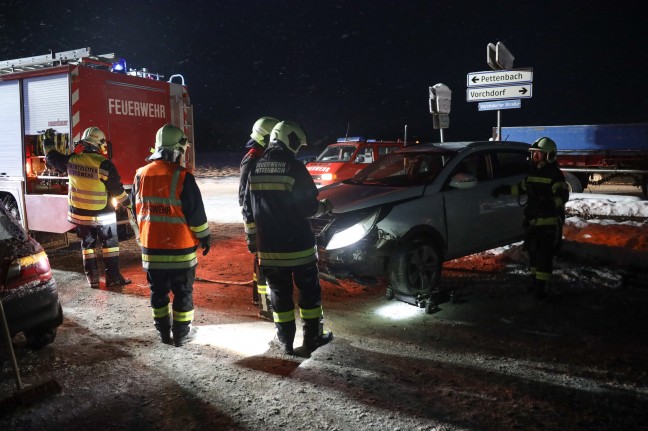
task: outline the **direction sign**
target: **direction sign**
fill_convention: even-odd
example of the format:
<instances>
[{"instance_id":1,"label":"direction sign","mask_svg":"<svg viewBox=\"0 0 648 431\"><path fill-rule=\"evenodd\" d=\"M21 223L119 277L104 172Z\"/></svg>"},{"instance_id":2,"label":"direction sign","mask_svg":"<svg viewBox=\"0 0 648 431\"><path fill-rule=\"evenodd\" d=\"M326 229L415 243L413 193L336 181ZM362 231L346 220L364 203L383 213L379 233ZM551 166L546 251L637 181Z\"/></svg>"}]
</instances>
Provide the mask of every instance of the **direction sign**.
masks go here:
<instances>
[{"instance_id":1,"label":"direction sign","mask_svg":"<svg viewBox=\"0 0 648 431\"><path fill-rule=\"evenodd\" d=\"M487 71L467 73L467 87L488 86L533 82L533 69L516 69L514 70Z\"/></svg>"},{"instance_id":2,"label":"direction sign","mask_svg":"<svg viewBox=\"0 0 648 431\"><path fill-rule=\"evenodd\" d=\"M512 109L521 108L521 99L513 99L511 100L492 101L486 102L480 102L478 105L478 110L481 111L491 110Z\"/></svg>"},{"instance_id":3,"label":"direction sign","mask_svg":"<svg viewBox=\"0 0 648 431\"><path fill-rule=\"evenodd\" d=\"M526 84L522 85L516 85L493 87L467 88L467 101L498 100L508 99L531 98L532 96L532 84Z\"/></svg>"}]
</instances>

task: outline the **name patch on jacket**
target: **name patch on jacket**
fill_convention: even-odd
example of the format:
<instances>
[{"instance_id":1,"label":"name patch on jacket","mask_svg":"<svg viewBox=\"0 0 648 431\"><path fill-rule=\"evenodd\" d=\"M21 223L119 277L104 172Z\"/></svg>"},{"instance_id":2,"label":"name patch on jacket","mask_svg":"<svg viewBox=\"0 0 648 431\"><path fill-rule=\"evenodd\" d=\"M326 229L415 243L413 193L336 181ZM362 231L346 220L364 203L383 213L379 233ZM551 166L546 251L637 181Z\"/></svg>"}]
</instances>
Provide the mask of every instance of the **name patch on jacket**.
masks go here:
<instances>
[{"instance_id":1,"label":"name patch on jacket","mask_svg":"<svg viewBox=\"0 0 648 431\"><path fill-rule=\"evenodd\" d=\"M148 203L150 204L144 204L141 210L142 213L147 214L145 213L152 214L163 214L167 215L171 213L171 209L168 205L160 204L152 204Z\"/></svg>"},{"instance_id":2,"label":"name patch on jacket","mask_svg":"<svg viewBox=\"0 0 648 431\"><path fill-rule=\"evenodd\" d=\"M98 172L97 168L75 164L70 163L67 167L68 174L72 176L97 179L98 177Z\"/></svg>"},{"instance_id":3,"label":"name patch on jacket","mask_svg":"<svg viewBox=\"0 0 648 431\"><path fill-rule=\"evenodd\" d=\"M287 164L286 162L281 162L277 161L267 162L264 161L257 164L255 168L255 173L262 174L271 174L284 173L286 172Z\"/></svg>"}]
</instances>

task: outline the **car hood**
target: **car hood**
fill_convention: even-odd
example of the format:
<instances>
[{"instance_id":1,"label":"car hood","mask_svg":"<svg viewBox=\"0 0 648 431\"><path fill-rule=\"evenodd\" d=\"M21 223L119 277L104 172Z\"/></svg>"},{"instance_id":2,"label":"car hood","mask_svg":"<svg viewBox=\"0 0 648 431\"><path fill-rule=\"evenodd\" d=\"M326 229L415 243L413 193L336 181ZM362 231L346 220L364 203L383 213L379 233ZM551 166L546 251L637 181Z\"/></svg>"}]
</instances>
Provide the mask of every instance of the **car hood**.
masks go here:
<instances>
[{"instance_id":1,"label":"car hood","mask_svg":"<svg viewBox=\"0 0 648 431\"><path fill-rule=\"evenodd\" d=\"M334 205L333 214L343 213L406 200L422 196L425 187L424 185L405 187L394 187L371 185L365 185L337 183L321 189L318 198L321 199L329 199Z\"/></svg>"}]
</instances>

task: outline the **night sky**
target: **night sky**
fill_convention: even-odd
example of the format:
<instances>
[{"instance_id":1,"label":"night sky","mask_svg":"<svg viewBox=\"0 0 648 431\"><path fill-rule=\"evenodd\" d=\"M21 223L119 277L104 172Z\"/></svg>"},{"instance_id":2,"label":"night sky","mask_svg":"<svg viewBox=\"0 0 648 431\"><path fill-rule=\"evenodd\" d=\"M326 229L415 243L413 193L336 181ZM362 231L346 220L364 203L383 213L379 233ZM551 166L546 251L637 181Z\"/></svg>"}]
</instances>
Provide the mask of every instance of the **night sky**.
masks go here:
<instances>
[{"instance_id":1,"label":"night sky","mask_svg":"<svg viewBox=\"0 0 648 431\"><path fill-rule=\"evenodd\" d=\"M485 60L487 44L501 42L515 55L514 68L534 68L533 98L522 100L522 109L502 110L502 126L629 123L648 122L648 22L642 1L610 2L604 8L592 1L461 1L353 0L285 1L267 0L191 1L8 1L0 0L0 61L91 46L94 54L114 53L126 59L128 66L165 75L182 74L189 88L194 109L197 151L242 149L255 119L265 115L299 122L306 131L311 148L319 148L346 134L378 139L402 138L404 126L408 124L408 139L439 140L439 132L433 129L428 103L428 87L442 82L453 91L450 128L445 131L445 140L488 139L497 120L496 111L479 112L476 102L466 102L466 74L490 70Z\"/></svg>"}]
</instances>

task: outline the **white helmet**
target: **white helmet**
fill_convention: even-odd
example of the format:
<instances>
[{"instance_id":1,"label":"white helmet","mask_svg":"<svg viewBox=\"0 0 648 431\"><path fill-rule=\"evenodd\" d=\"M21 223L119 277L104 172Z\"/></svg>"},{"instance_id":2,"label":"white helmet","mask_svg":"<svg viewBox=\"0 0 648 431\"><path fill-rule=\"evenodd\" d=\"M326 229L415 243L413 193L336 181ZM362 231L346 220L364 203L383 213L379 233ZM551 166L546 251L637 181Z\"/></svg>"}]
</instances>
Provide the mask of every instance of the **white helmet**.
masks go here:
<instances>
[{"instance_id":1,"label":"white helmet","mask_svg":"<svg viewBox=\"0 0 648 431\"><path fill-rule=\"evenodd\" d=\"M307 145L305 134L300 125L291 121L281 121L273 129L270 136L270 142L278 141L284 144L289 149L296 154L301 147Z\"/></svg>"},{"instance_id":2,"label":"white helmet","mask_svg":"<svg viewBox=\"0 0 648 431\"><path fill-rule=\"evenodd\" d=\"M269 137L272 130L279 121L272 117L261 117L254 123L250 137L255 141L262 146L266 146L269 141Z\"/></svg>"},{"instance_id":3,"label":"white helmet","mask_svg":"<svg viewBox=\"0 0 648 431\"><path fill-rule=\"evenodd\" d=\"M103 155L107 155L108 153L105 134L100 128L94 126L86 129L83 133L81 140L85 143L97 150Z\"/></svg>"}]
</instances>

